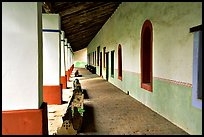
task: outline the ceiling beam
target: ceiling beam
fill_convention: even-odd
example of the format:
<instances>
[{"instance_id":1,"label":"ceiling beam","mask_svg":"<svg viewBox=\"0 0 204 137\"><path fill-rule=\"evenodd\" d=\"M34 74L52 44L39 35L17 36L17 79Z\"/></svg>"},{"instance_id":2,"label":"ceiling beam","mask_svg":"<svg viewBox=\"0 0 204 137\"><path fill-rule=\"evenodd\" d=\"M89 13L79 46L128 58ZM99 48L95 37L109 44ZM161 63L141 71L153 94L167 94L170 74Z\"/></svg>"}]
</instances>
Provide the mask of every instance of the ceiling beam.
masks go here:
<instances>
[{"instance_id":1,"label":"ceiling beam","mask_svg":"<svg viewBox=\"0 0 204 137\"><path fill-rule=\"evenodd\" d=\"M42 5L45 12L48 13L53 13L52 4L49 2L43 2L43 5Z\"/></svg>"}]
</instances>

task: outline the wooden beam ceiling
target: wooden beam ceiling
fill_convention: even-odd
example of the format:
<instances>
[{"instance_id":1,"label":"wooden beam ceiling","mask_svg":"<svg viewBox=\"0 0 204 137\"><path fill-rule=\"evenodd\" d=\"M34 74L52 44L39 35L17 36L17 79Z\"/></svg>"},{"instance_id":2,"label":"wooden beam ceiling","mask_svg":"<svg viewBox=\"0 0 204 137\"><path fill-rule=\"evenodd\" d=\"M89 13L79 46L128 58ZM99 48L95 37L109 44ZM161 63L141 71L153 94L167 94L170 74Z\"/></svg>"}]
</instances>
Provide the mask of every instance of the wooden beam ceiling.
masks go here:
<instances>
[{"instance_id":1,"label":"wooden beam ceiling","mask_svg":"<svg viewBox=\"0 0 204 137\"><path fill-rule=\"evenodd\" d=\"M119 6L120 2L44 2L43 7L45 12L48 13L59 13L61 17L61 29L65 32L65 36L70 44L74 52L84 48L88 46L88 45L97 33L101 28L114 12L118 6Z\"/></svg>"}]
</instances>

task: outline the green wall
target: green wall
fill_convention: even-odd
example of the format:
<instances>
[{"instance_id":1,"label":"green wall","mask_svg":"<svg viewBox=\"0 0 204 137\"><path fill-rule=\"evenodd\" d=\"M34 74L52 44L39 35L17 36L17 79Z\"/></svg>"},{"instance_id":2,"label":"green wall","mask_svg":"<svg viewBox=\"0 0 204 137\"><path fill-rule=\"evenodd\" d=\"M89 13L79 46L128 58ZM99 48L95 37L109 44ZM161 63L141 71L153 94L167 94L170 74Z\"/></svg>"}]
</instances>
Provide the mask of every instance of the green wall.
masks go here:
<instances>
[{"instance_id":1,"label":"green wall","mask_svg":"<svg viewBox=\"0 0 204 137\"><path fill-rule=\"evenodd\" d=\"M194 107L193 105L192 107L192 88L186 86L173 83L162 79L154 78L153 79L153 92L150 92L140 88L140 74L132 72L124 71L122 72L123 78L122 76L122 81L118 79L117 80L118 70L114 69L114 77L113 79L110 75L109 78L109 82L118 87L126 93L129 91L129 95L141 102L148 107L170 121L190 134L197 134L201 135L202 133L202 110ZM105 74L103 76L105 79ZM109 71L110 73L110 68Z\"/></svg>"},{"instance_id":2,"label":"green wall","mask_svg":"<svg viewBox=\"0 0 204 137\"><path fill-rule=\"evenodd\" d=\"M87 48L87 54L94 52L99 45L102 53L103 51L103 47L106 47L106 53L115 50L114 57L114 69L115 71L114 78L109 77L109 82L113 84L125 92L129 91L130 96L134 98L169 120L170 121L190 134L202 134L202 110L192 106L192 88L179 84L174 83L170 81L185 83L189 85L192 84L193 44L193 34L189 32L189 28L202 24L202 2L122 2L116 10L89 44ZM140 82L141 64L140 60L141 40L141 30L146 18L151 21L153 28L153 78L153 93L140 88ZM118 80L117 71L118 73L117 53L119 43L122 47L122 68L123 72L122 77L122 81ZM105 68L103 68L103 78L105 79L106 75ZM98 76L100 67L96 66ZM109 64L111 60L109 57ZM110 67L109 69L109 75L110 73Z\"/></svg>"},{"instance_id":3,"label":"green wall","mask_svg":"<svg viewBox=\"0 0 204 137\"><path fill-rule=\"evenodd\" d=\"M74 64L75 67L78 68L85 68L85 66L87 63L88 62L79 61L75 61Z\"/></svg>"}]
</instances>

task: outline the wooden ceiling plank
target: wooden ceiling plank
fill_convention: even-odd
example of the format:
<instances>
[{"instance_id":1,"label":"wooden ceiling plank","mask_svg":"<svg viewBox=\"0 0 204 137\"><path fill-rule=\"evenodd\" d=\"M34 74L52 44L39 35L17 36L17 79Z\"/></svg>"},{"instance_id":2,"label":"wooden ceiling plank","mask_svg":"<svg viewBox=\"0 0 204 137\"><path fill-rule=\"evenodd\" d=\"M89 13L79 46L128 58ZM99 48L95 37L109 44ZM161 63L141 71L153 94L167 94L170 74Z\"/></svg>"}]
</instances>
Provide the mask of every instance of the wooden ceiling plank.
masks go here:
<instances>
[{"instance_id":1,"label":"wooden ceiling plank","mask_svg":"<svg viewBox=\"0 0 204 137\"><path fill-rule=\"evenodd\" d=\"M61 17L61 27L65 32L65 37L67 37L72 47L73 51L76 51L86 47L95 36L104 24L114 12L121 2L62 2L53 2L52 5L53 10L54 9L55 13L59 13Z\"/></svg>"}]
</instances>

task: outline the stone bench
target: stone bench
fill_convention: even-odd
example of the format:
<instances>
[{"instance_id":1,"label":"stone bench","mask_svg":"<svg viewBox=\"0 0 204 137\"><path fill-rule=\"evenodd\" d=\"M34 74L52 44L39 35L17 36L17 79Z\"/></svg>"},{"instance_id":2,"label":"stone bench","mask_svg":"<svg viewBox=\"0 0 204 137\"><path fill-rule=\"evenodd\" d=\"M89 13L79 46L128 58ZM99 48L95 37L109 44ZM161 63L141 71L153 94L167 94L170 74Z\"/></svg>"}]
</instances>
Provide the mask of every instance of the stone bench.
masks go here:
<instances>
[{"instance_id":1,"label":"stone bench","mask_svg":"<svg viewBox=\"0 0 204 137\"><path fill-rule=\"evenodd\" d=\"M75 79L73 82L73 86L74 88L72 97L68 106L67 110L64 116L62 117L63 121L62 127L57 130L57 135L75 135L80 131L82 124L84 109L84 96L83 92L81 88L81 85L78 80Z\"/></svg>"},{"instance_id":2,"label":"stone bench","mask_svg":"<svg viewBox=\"0 0 204 137\"><path fill-rule=\"evenodd\" d=\"M91 73L96 74L96 67L95 67L91 65L87 64L86 66L85 64L85 68L91 72Z\"/></svg>"}]
</instances>

